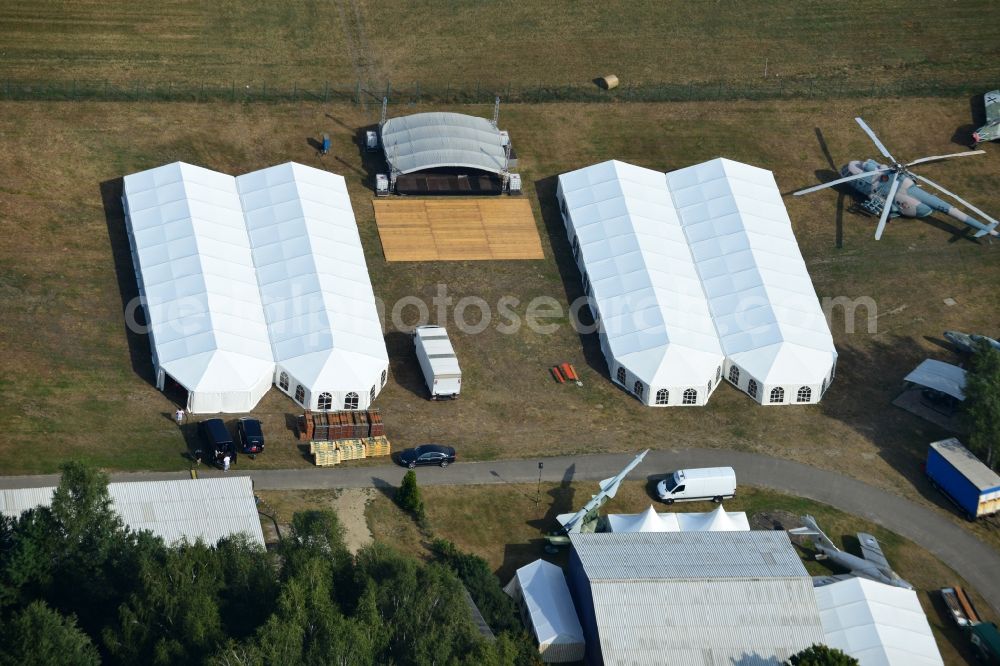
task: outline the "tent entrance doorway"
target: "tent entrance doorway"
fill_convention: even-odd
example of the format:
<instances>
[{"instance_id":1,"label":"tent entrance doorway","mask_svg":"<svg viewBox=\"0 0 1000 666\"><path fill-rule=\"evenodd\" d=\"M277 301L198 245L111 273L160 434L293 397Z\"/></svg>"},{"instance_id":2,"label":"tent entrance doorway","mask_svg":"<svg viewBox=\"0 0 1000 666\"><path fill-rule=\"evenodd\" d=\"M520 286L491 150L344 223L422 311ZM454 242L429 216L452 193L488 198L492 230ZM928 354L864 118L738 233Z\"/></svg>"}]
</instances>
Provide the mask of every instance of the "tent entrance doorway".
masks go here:
<instances>
[{"instance_id":1,"label":"tent entrance doorway","mask_svg":"<svg viewBox=\"0 0 1000 666\"><path fill-rule=\"evenodd\" d=\"M168 374L165 373L162 391L165 396L174 404L186 410L188 407L189 391Z\"/></svg>"}]
</instances>

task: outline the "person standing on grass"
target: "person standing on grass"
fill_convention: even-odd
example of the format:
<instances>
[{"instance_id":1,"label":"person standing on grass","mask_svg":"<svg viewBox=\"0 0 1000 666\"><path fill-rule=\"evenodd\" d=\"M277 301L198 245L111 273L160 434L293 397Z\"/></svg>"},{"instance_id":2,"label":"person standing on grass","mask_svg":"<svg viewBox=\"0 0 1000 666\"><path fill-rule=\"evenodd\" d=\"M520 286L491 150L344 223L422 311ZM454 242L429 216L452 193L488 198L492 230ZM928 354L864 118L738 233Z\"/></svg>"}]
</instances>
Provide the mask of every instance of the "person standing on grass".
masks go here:
<instances>
[{"instance_id":1,"label":"person standing on grass","mask_svg":"<svg viewBox=\"0 0 1000 666\"><path fill-rule=\"evenodd\" d=\"M178 408L175 413L175 420L178 426L180 426L184 423L185 417L185 412L182 408Z\"/></svg>"},{"instance_id":2,"label":"person standing on grass","mask_svg":"<svg viewBox=\"0 0 1000 666\"><path fill-rule=\"evenodd\" d=\"M229 471L230 467L230 457L227 453L223 459L223 470L225 471Z\"/></svg>"}]
</instances>

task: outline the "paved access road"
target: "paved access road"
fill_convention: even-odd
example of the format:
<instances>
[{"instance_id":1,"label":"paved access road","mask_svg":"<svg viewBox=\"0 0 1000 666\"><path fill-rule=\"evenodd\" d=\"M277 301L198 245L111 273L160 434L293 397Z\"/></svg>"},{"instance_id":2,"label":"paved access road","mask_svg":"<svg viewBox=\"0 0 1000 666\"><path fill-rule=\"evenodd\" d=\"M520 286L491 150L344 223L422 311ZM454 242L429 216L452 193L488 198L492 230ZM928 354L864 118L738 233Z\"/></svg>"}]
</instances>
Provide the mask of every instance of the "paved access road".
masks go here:
<instances>
[{"instance_id":1,"label":"paved access road","mask_svg":"<svg viewBox=\"0 0 1000 666\"><path fill-rule=\"evenodd\" d=\"M714 449L652 450L629 478L640 479L678 468L722 466L734 466L739 484L762 487L823 502L848 513L864 517L922 546L952 568L979 592L996 613L1000 613L1000 554L952 521L933 510L846 476L794 462L754 453ZM539 476L538 461L544 462L541 479L550 483L565 480L599 480L616 475L634 456L627 454L598 454L519 460L458 463L446 469L422 467L416 471L420 485L464 485L537 482ZM229 472L252 476L256 489L271 490L348 488L399 485L405 470L395 465ZM0 477L0 488L56 485L58 475L25 477ZM112 481L128 481L188 478L188 473L121 473L112 475ZM201 475L223 474L202 468Z\"/></svg>"}]
</instances>

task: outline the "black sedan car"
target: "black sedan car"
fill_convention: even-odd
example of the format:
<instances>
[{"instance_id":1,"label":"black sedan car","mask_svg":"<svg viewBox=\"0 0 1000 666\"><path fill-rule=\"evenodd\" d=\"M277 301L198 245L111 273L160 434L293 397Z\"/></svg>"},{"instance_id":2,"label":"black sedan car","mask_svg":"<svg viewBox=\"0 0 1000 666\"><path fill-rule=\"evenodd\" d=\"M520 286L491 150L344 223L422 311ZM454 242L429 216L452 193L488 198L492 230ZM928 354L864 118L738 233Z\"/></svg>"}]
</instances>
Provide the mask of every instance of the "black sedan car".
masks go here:
<instances>
[{"instance_id":1,"label":"black sedan car","mask_svg":"<svg viewBox=\"0 0 1000 666\"><path fill-rule=\"evenodd\" d=\"M253 456L264 451L264 438L260 421L256 419L248 417L243 417L239 419L237 427L237 439L243 453Z\"/></svg>"},{"instance_id":2,"label":"black sedan car","mask_svg":"<svg viewBox=\"0 0 1000 666\"><path fill-rule=\"evenodd\" d=\"M414 448L405 450L400 453L399 458L401 464L409 468L413 468L419 465L436 465L442 467L446 467L456 459L455 449L451 447L434 444L426 444Z\"/></svg>"}]
</instances>

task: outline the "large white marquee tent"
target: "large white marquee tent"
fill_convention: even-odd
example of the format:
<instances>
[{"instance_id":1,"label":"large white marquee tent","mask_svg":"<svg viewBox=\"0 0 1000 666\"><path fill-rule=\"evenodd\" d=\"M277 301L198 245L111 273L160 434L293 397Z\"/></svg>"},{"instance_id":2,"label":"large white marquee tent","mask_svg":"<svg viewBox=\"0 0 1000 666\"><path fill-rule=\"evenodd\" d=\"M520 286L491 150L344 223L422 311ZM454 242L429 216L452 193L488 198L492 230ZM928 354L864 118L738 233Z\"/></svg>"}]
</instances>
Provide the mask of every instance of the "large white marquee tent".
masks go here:
<instances>
[{"instance_id":1,"label":"large white marquee tent","mask_svg":"<svg viewBox=\"0 0 1000 666\"><path fill-rule=\"evenodd\" d=\"M613 379L647 405L704 405L723 377L762 404L806 404L818 402L832 379L838 356L772 173L759 168L721 158L666 174L616 161L605 162L559 176L557 192L567 232L598 322L601 342Z\"/></svg>"},{"instance_id":2,"label":"large white marquee tent","mask_svg":"<svg viewBox=\"0 0 1000 666\"><path fill-rule=\"evenodd\" d=\"M157 388L163 390L167 374L189 391L188 410L200 413L250 411L271 387L274 365L247 232L234 178L185 163L174 163L128 176L123 180L126 220L140 296L144 301Z\"/></svg>"},{"instance_id":3,"label":"large white marquee tent","mask_svg":"<svg viewBox=\"0 0 1000 666\"><path fill-rule=\"evenodd\" d=\"M236 181L246 218L266 320L276 362L278 388L309 409L368 408L386 381L388 358L359 235L343 177L300 164L288 163L237 177Z\"/></svg>"},{"instance_id":4,"label":"large white marquee tent","mask_svg":"<svg viewBox=\"0 0 1000 666\"><path fill-rule=\"evenodd\" d=\"M291 163L236 177L179 162L124 177L123 203L139 290L145 306L157 385L162 391L169 376L188 391L187 409L194 413L249 412L275 382L304 408L367 408L385 383L388 359L357 228L342 177Z\"/></svg>"}]
</instances>

